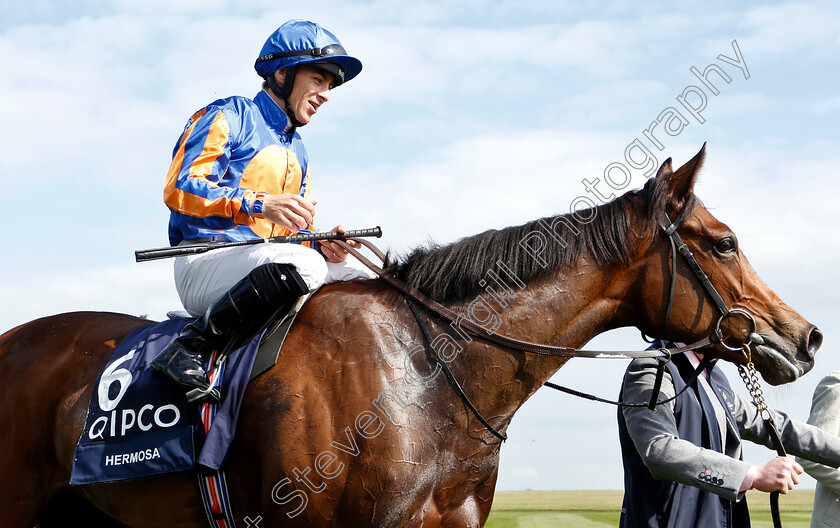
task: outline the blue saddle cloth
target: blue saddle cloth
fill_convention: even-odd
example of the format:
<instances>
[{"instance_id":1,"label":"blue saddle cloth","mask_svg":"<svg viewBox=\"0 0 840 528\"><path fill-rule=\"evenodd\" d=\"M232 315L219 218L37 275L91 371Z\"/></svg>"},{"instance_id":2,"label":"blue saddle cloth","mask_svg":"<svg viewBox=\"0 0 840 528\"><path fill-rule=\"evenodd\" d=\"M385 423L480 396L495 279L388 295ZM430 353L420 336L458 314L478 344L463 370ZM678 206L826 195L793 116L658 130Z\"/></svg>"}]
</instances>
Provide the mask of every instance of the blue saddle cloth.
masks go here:
<instances>
[{"instance_id":1,"label":"blue saddle cloth","mask_svg":"<svg viewBox=\"0 0 840 528\"><path fill-rule=\"evenodd\" d=\"M175 319L140 327L127 336L117 348L99 377L90 402L84 430L76 447L70 484L78 485L129 479L164 473L194 469L199 465L218 470L223 463L234 434L239 410L263 332L246 345L232 352L219 369L222 398L217 407L187 402L184 390L148 366L167 343L176 337L189 320ZM203 418L208 420L207 430L202 422Z\"/></svg>"}]
</instances>

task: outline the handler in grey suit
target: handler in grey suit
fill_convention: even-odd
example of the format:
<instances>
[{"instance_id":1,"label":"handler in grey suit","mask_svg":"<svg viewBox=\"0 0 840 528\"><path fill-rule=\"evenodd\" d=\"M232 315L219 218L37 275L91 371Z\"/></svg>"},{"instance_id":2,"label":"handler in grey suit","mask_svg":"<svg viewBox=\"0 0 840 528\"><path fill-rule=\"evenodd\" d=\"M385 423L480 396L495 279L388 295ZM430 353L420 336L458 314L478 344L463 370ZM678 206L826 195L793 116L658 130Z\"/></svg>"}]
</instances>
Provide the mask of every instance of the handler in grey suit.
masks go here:
<instances>
[{"instance_id":1,"label":"handler in grey suit","mask_svg":"<svg viewBox=\"0 0 840 528\"><path fill-rule=\"evenodd\" d=\"M659 401L672 397L684 387L701 360L706 366L703 373L676 399L651 410L645 406L620 408L618 414L620 436L625 475L625 494L620 527L639 527L708 528L749 526L749 516L743 494L748 489L786 493L798 483L802 467L790 457L778 457L763 466L754 466L741 460L741 438L773 448L762 418L753 404L734 393L722 372L714 367L716 362L703 359L699 354L676 355L665 367ZM791 419L784 413L771 411L787 451L835 467L840 466L840 439L813 426ZM621 398L624 403L648 404L653 390L657 359L638 359L631 362L624 379Z\"/></svg>"},{"instance_id":2,"label":"handler in grey suit","mask_svg":"<svg viewBox=\"0 0 840 528\"><path fill-rule=\"evenodd\" d=\"M840 527L840 472L836 469L807 460L798 458L799 462L807 473L818 481L816 488L811 524L811 528ZM840 371L834 371L822 379L815 390L812 401L811 411L808 423L818 427L835 436L840 436Z\"/></svg>"}]
</instances>

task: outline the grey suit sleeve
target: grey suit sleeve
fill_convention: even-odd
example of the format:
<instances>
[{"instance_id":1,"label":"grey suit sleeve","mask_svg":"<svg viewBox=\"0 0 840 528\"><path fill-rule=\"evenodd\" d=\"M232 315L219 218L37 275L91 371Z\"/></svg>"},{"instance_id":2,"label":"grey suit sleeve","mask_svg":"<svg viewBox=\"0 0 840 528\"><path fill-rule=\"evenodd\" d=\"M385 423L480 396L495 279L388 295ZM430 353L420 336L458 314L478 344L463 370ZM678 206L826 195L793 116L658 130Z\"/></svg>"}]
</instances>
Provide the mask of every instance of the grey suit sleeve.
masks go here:
<instances>
[{"instance_id":1,"label":"grey suit sleeve","mask_svg":"<svg viewBox=\"0 0 840 528\"><path fill-rule=\"evenodd\" d=\"M821 464L833 467L840 467L840 438L826 432L819 428L791 418L785 413L775 410L769 410L780 434L787 453ZM774 449L772 442L765 423L757 409L752 403L736 395L735 402L735 416L743 439Z\"/></svg>"},{"instance_id":2,"label":"grey suit sleeve","mask_svg":"<svg viewBox=\"0 0 840 528\"><path fill-rule=\"evenodd\" d=\"M645 407L626 407L622 410L630 436L644 463L655 478L670 480L703 489L733 501L737 499L740 486L749 470L751 465L712 450L700 447L679 438L674 412L674 406L672 402L657 407L654 412ZM627 403L647 403L650 399L655 378L656 359L635 359L631 364L625 377L622 400ZM673 382L666 370L662 385L659 401L672 397L675 393ZM714 484L702 475L711 475L714 479Z\"/></svg>"},{"instance_id":3,"label":"grey suit sleeve","mask_svg":"<svg viewBox=\"0 0 840 528\"><path fill-rule=\"evenodd\" d=\"M840 371L835 371L822 379L815 390L812 401L811 412L807 423L820 428L830 434L840 437ZM797 461L801 464L807 473L836 494L840 495L840 471L831 467L811 461L803 457L797 457Z\"/></svg>"}]
</instances>

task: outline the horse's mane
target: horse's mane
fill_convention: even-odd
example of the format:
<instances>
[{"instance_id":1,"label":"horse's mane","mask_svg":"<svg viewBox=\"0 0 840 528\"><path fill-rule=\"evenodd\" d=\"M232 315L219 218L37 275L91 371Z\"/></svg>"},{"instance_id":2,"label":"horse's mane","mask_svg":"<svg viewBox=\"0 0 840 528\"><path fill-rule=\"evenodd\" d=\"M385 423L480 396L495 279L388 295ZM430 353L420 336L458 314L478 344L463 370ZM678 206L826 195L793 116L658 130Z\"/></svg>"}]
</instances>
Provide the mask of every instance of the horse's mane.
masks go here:
<instances>
[{"instance_id":1,"label":"horse's mane","mask_svg":"<svg viewBox=\"0 0 840 528\"><path fill-rule=\"evenodd\" d=\"M617 263L628 264L630 260L629 233L631 228L627 210L633 199L631 191L608 203L576 213L543 218L518 226L489 230L482 233L466 237L448 245L430 244L415 249L389 266L389 272L440 302L455 303L471 299L482 293L487 282L488 271L497 269L499 260L520 280L526 284L558 269L571 267L582 257L591 258L599 267ZM643 235L655 233L668 202L667 179L650 178L641 193L647 194L648 212L642 234L637 228L636 233ZM542 263L520 243L535 232L542 233L546 245L541 251ZM677 221L689 215L698 201L691 192L685 200ZM553 226L556 237L549 234L547 226Z\"/></svg>"}]
</instances>

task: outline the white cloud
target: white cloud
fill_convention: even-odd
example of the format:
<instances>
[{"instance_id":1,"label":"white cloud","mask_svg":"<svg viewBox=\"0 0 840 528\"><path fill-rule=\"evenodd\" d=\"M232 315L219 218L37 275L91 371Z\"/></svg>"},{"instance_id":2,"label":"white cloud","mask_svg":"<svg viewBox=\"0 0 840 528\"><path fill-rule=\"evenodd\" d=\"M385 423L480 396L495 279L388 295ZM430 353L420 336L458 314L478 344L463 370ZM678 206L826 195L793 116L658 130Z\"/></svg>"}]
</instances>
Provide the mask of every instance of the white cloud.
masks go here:
<instances>
[{"instance_id":1,"label":"white cloud","mask_svg":"<svg viewBox=\"0 0 840 528\"><path fill-rule=\"evenodd\" d=\"M0 290L0 319L3 331L33 319L70 311L111 311L139 316L146 315L153 319L159 320L165 317L167 311L183 309L174 290L170 261L167 265L146 264L140 265L90 267L82 271L63 271L56 269L48 275L18 270L14 281L3 280Z\"/></svg>"},{"instance_id":2,"label":"white cloud","mask_svg":"<svg viewBox=\"0 0 840 528\"><path fill-rule=\"evenodd\" d=\"M828 114L840 111L840 96L814 102L812 106L813 112L816 114Z\"/></svg>"},{"instance_id":3,"label":"white cloud","mask_svg":"<svg viewBox=\"0 0 840 528\"><path fill-rule=\"evenodd\" d=\"M836 60L836 51L840 45L840 38L836 30L840 22L840 14L835 3L827 1L815 2L789 2L776 5L758 7L745 13L742 25L753 33L744 39L743 46L760 59L765 60L783 58L791 58L798 62L814 66L822 62Z\"/></svg>"}]
</instances>

